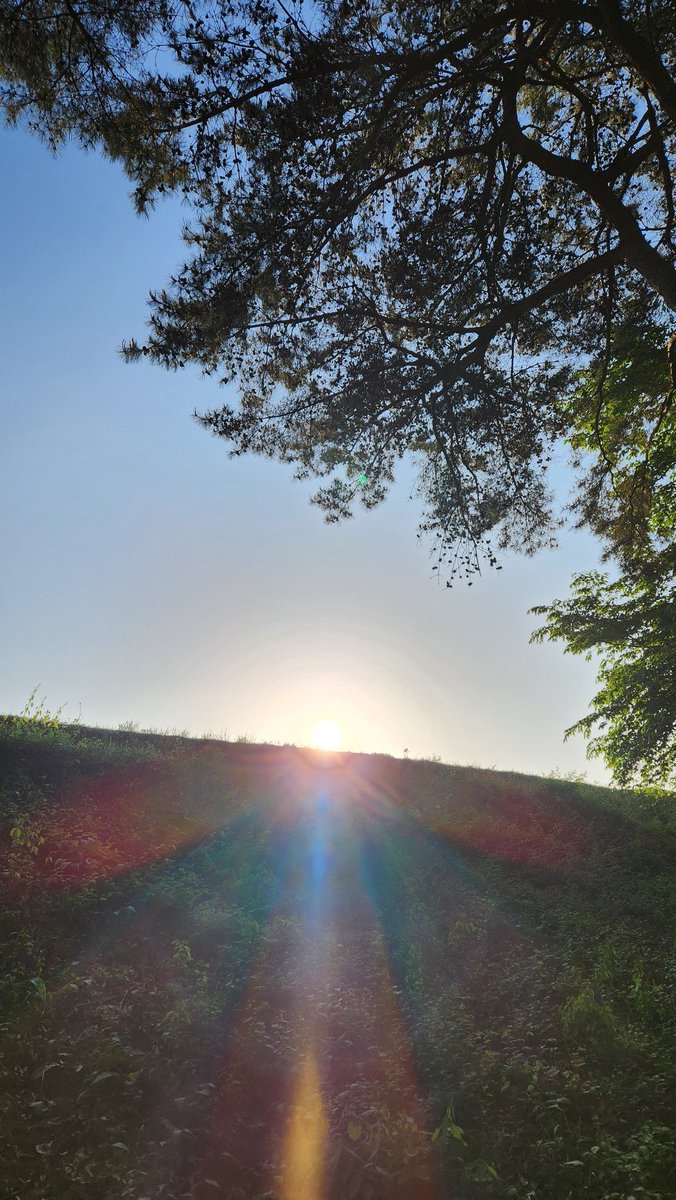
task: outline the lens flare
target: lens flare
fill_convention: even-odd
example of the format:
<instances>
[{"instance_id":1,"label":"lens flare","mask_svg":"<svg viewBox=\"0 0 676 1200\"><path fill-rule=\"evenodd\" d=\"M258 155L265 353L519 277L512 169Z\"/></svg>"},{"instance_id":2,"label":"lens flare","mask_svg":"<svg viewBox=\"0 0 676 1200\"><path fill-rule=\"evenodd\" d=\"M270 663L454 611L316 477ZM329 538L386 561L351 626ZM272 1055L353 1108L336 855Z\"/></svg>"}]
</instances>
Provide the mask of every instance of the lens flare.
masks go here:
<instances>
[{"instance_id":1,"label":"lens flare","mask_svg":"<svg viewBox=\"0 0 676 1200\"><path fill-rule=\"evenodd\" d=\"M321 720L314 725L311 736L312 740L312 744L315 748L327 751L334 751L339 749L342 743L342 731L339 725L335 722L331 720Z\"/></svg>"},{"instance_id":2,"label":"lens flare","mask_svg":"<svg viewBox=\"0 0 676 1200\"><path fill-rule=\"evenodd\" d=\"M323 1200L323 1174L325 1155L325 1146L328 1128L321 1097L318 1069L314 1052L310 1052L304 1062L296 1087L293 1107L286 1140L283 1165L283 1200Z\"/></svg>"}]
</instances>

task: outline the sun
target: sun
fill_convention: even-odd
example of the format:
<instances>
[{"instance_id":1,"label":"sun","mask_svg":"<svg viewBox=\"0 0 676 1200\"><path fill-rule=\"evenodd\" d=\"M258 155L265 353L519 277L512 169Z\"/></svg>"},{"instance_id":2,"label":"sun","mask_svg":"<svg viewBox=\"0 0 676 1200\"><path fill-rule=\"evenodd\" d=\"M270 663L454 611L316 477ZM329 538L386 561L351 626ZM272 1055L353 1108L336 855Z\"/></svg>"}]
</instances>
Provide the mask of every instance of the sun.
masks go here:
<instances>
[{"instance_id":1,"label":"sun","mask_svg":"<svg viewBox=\"0 0 676 1200\"><path fill-rule=\"evenodd\" d=\"M325 719L318 722L314 725L311 734L312 744L315 748L327 751L333 751L338 750L342 743L342 728L334 721Z\"/></svg>"}]
</instances>

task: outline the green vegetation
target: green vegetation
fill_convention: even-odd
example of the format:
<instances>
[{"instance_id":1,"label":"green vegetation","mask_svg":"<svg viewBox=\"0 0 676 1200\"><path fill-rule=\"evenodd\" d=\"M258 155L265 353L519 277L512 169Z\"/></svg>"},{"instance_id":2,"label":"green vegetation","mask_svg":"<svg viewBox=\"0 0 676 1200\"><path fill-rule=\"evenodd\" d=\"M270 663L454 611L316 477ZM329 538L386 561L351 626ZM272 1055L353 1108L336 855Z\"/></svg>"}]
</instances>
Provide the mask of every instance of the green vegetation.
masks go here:
<instances>
[{"instance_id":1,"label":"green vegetation","mask_svg":"<svg viewBox=\"0 0 676 1200\"><path fill-rule=\"evenodd\" d=\"M270 1193L289 1200L295 1140L321 1149L318 1185L293 1200L603 1200L673 1200L676 1069L675 1007L676 813L673 796L654 788L631 793L566 782L377 756L321 756L311 751L62 726L46 713L0 721L0 954L0 1154L3 1198L53 1200L247 1200ZM311 1140L321 1115L322 1140Z\"/></svg>"},{"instance_id":2,"label":"green vegetation","mask_svg":"<svg viewBox=\"0 0 676 1200\"><path fill-rule=\"evenodd\" d=\"M546 624L534 632L530 641L564 641L567 651L590 658L593 652L600 656L598 675L599 690L593 699L591 712L573 725L566 733L582 732L589 740L588 755L602 755L619 783L676 785L676 726L674 715L676 672L676 551L672 548L653 558L653 572L644 571L636 580L624 575L613 582L595 571L573 577L570 597L547 606L538 606L530 611L546 618Z\"/></svg>"},{"instance_id":3,"label":"green vegetation","mask_svg":"<svg viewBox=\"0 0 676 1200\"><path fill-rule=\"evenodd\" d=\"M589 740L589 754L603 756L616 782L624 786L636 782L674 787L676 780L676 496L674 469L676 461L676 428L671 411L676 376L676 337L669 339L672 387L665 393L661 383L663 364L656 348L667 331L639 318L620 329L589 369L582 372L570 404L571 446L586 459L587 468L579 483L574 507L581 524L588 523L623 569L614 579L595 571L573 576L570 597L530 610L547 621L530 640L561 641L568 653L599 656L598 689L589 714L577 721L569 732L582 732ZM603 453L592 457L598 445Z\"/></svg>"}]
</instances>

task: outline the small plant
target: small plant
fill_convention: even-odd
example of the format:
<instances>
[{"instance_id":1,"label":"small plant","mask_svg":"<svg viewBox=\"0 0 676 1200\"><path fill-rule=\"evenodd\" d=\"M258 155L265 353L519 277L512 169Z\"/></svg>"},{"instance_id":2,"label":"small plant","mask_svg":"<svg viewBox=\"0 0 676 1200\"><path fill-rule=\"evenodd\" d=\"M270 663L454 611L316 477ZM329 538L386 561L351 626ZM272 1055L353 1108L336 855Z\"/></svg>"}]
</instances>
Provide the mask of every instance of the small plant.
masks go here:
<instances>
[{"instance_id":1,"label":"small plant","mask_svg":"<svg viewBox=\"0 0 676 1200\"><path fill-rule=\"evenodd\" d=\"M30 694L28 699L18 717L14 718L14 722L24 728L43 731L58 731L61 726L61 716L64 706L60 706L54 714L48 709L45 696L37 700L38 684Z\"/></svg>"},{"instance_id":2,"label":"small plant","mask_svg":"<svg viewBox=\"0 0 676 1200\"><path fill-rule=\"evenodd\" d=\"M13 739L33 741L37 739L41 742L47 740L61 743L68 735L61 721L63 705L53 712L48 708L45 696L38 699L38 687L34 688L19 715L9 715L2 718L3 729Z\"/></svg>"},{"instance_id":3,"label":"small plant","mask_svg":"<svg viewBox=\"0 0 676 1200\"><path fill-rule=\"evenodd\" d=\"M184 940L178 939L172 940L172 955L173 961L179 965L184 966L193 959L190 947Z\"/></svg>"},{"instance_id":4,"label":"small plant","mask_svg":"<svg viewBox=\"0 0 676 1200\"><path fill-rule=\"evenodd\" d=\"M557 767L547 773L546 778L552 780L577 784L583 784L588 782L587 772L583 771L577 771L573 769L564 771Z\"/></svg>"},{"instance_id":5,"label":"small plant","mask_svg":"<svg viewBox=\"0 0 676 1200\"><path fill-rule=\"evenodd\" d=\"M608 1053L618 1049L619 1037L616 1019L610 1007L597 999L590 985L585 985L579 993L569 999L564 1007L562 1020L564 1032L570 1040L579 1044L587 1044L598 1052Z\"/></svg>"},{"instance_id":6,"label":"small plant","mask_svg":"<svg viewBox=\"0 0 676 1200\"><path fill-rule=\"evenodd\" d=\"M10 830L10 841L13 848L25 848L33 857L38 854L40 846L44 844L45 839L40 827L33 822L27 817L22 817Z\"/></svg>"}]
</instances>

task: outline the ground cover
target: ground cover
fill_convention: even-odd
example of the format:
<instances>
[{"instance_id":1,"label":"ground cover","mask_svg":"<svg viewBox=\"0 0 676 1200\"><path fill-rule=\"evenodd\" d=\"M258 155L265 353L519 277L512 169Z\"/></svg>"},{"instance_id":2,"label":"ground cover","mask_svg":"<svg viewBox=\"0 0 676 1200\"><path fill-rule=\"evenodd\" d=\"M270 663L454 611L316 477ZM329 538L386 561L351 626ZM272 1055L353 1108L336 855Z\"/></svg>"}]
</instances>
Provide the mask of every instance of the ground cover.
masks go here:
<instances>
[{"instance_id":1,"label":"ground cover","mask_svg":"<svg viewBox=\"0 0 676 1200\"><path fill-rule=\"evenodd\" d=\"M273 1195L281 1200L561 1200L673 1200L676 1163L674 1128L676 1085L676 797L406 760L95 730L30 719L0 721L0 1195L11 1200L242 1200Z\"/></svg>"}]
</instances>

